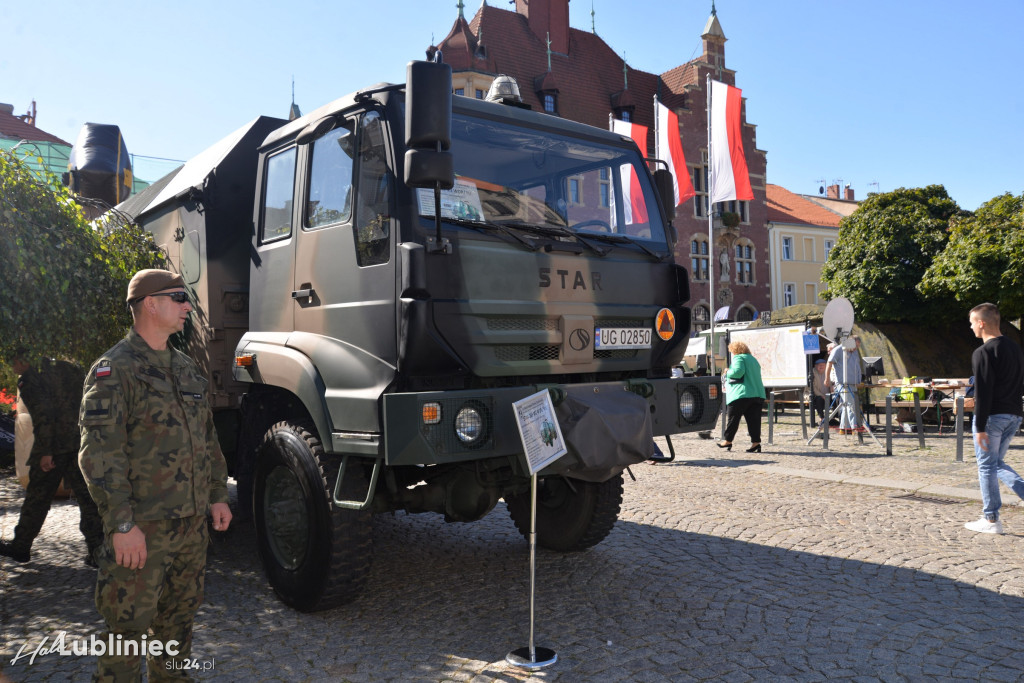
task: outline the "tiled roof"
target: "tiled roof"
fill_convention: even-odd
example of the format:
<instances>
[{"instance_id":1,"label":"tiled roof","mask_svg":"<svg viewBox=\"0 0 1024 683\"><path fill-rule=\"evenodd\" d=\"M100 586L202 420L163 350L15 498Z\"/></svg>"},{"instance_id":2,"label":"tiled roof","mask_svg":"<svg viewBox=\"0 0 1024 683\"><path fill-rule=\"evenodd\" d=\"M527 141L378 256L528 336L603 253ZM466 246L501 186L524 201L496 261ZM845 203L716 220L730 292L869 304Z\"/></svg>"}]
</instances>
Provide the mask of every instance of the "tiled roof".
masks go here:
<instances>
[{"instance_id":1,"label":"tiled roof","mask_svg":"<svg viewBox=\"0 0 1024 683\"><path fill-rule=\"evenodd\" d=\"M71 146L71 144L26 122L4 109L0 109L0 137L15 140L25 140L39 142L49 142Z\"/></svg>"},{"instance_id":2,"label":"tiled roof","mask_svg":"<svg viewBox=\"0 0 1024 683\"><path fill-rule=\"evenodd\" d=\"M791 223L830 227L838 227L843 216L791 192L780 186L768 183L766 187L766 194L767 218L769 222L778 222Z\"/></svg>"},{"instance_id":3,"label":"tiled roof","mask_svg":"<svg viewBox=\"0 0 1024 683\"><path fill-rule=\"evenodd\" d=\"M799 195L810 201L822 206L827 209L835 212L845 217L850 215L859 208L861 202L853 200L834 199L823 196L805 195Z\"/></svg>"},{"instance_id":4,"label":"tiled roof","mask_svg":"<svg viewBox=\"0 0 1024 683\"><path fill-rule=\"evenodd\" d=\"M657 75L629 68L624 78L623 60L595 33L569 28L569 54L552 53L550 74L547 63L547 44L531 31L526 17L518 13L483 4L469 24L461 16L440 45L446 62L450 64L454 72L475 71L494 75L507 74L519 79L523 101L535 110L544 111L534 86L553 83L568 87L559 88L558 112L561 117L608 129L607 113L613 108L613 96L616 102L630 102L635 108L633 120L642 123L653 121L653 95L658 91L659 79ZM661 98L670 106L682 104L673 102L673 94L662 84ZM479 45L476 37L483 30Z\"/></svg>"}]
</instances>

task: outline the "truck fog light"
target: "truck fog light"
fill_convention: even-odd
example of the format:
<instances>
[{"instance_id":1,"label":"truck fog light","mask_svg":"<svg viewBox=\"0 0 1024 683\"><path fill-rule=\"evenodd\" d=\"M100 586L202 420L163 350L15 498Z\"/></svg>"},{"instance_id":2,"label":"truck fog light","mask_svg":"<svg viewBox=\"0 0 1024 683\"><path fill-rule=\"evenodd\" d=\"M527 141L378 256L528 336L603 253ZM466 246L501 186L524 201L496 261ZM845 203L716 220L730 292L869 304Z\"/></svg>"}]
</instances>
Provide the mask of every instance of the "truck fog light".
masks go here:
<instances>
[{"instance_id":1,"label":"truck fog light","mask_svg":"<svg viewBox=\"0 0 1024 683\"><path fill-rule=\"evenodd\" d=\"M467 446L472 446L482 441L485 436L485 421L481 409L475 406L469 405L461 408L456 415L454 423L455 432L460 441Z\"/></svg>"}]
</instances>

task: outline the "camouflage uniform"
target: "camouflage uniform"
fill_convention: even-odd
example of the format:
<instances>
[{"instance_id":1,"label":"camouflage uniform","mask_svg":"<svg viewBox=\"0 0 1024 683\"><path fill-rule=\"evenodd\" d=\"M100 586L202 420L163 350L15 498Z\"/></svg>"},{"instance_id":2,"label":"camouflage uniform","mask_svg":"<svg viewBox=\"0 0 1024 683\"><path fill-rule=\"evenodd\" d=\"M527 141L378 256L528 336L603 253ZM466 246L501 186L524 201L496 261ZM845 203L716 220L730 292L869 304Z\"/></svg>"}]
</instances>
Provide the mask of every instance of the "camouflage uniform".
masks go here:
<instances>
[{"instance_id":1,"label":"camouflage uniform","mask_svg":"<svg viewBox=\"0 0 1024 683\"><path fill-rule=\"evenodd\" d=\"M76 456L79 444L78 413L82 395L83 371L79 367L64 361L44 360L37 369L29 369L20 376L18 384L20 396L33 420L34 443L28 460L29 480L20 516L10 548L16 552L27 556L34 540L41 530L62 479L77 497L80 510L80 530L85 538L90 555L103 543L103 532L100 518L78 466ZM40 465L42 458L48 455L52 457L54 468L47 472Z\"/></svg>"},{"instance_id":2,"label":"camouflage uniform","mask_svg":"<svg viewBox=\"0 0 1024 683\"><path fill-rule=\"evenodd\" d=\"M193 618L202 601L208 535L206 515L211 503L228 503L225 462L217 440L207 396L207 382L191 359L177 350L154 351L134 330L94 363L87 376L80 416L82 438L79 463L102 515L107 542L98 556L99 568L95 597L97 608L111 632L136 641L151 628L154 638L163 642L178 641L180 650L174 661L190 657ZM132 521L146 534L147 558L144 568L136 570L117 565L110 539L119 523ZM136 680L140 678L141 657L113 657L108 654L99 658L96 680ZM181 665L171 669L171 657L146 657L150 681L182 675Z\"/></svg>"}]
</instances>

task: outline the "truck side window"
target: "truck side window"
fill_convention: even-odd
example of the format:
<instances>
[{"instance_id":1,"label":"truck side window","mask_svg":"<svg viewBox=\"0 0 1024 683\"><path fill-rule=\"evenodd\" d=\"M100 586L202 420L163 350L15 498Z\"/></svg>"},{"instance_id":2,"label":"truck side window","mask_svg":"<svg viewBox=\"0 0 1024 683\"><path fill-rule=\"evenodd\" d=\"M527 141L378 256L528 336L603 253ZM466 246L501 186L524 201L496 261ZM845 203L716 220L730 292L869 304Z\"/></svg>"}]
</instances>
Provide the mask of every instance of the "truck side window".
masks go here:
<instances>
[{"instance_id":1,"label":"truck side window","mask_svg":"<svg viewBox=\"0 0 1024 683\"><path fill-rule=\"evenodd\" d=\"M315 228L334 223L345 222L350 218L352 209L352 182L354 147L354 135L346 128L337 128L327 133L313 144L305 223L307 228Z\"/></svg>"},{"instance_id":2,"label":"truck side window","mask_svg":"<svg viewBox=\"0 0 1024 683\"><path fill-rule=\"evenodd\" d=\"M262 232L262 242L270 241L288 237L291 233L296 151L294 147L268 158L266 164L262 212L263 219Z\"/></svg>"},{"instance_id":3,"label":"truck side window","mask_svg":"<svg viewBox=\"0 0 1024 683\"><path fill-rule=\"evenodd\" d=\"M387 164L384 129L378 112L369 112L362 118L360 128L358 182L356 216L356 235L357 261L360 266L365 266L385 263L389 260L390 204L390 174Z\"/></svg>"}]
</instances>

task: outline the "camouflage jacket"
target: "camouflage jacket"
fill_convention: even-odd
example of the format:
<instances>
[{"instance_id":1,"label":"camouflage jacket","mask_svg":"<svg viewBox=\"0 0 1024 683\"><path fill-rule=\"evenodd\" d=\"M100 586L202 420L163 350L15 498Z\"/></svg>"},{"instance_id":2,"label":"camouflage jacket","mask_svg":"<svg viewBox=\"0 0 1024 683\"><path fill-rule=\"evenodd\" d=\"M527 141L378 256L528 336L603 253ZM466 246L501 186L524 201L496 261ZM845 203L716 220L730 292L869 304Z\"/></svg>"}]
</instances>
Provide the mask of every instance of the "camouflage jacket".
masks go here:
<instances>
[{"instance_id":1,"label":"camouflage jacket","mask_svg":"<svg viewBox=\"0 0 1024 683\"><path fill-rule=\"evenodd\" d=\"M207 513L210 503L228 502L225 461L219 446L207 394L207 382L189 356L174 349L164 352L154 351L134 330L97 360L87 374L79 418L81 428L80 467L109 534L122 522L183 518Z\"/></svg>"},{"instance_id":2,"label":"camouflage jacket","mask_svg":"<svg viewBox=\"0 0 1024 683\"><path fill-rule=\"evenodd\" d=\"M19 394L32 421L34 441L28 461L30 466L38 464L42 457L76 452L79 446L78 414L82 396L83 369L69 362L56 360L43 360L37 369L29 369L19 377L18 386Z\"/></svg>"}]
</instances>

